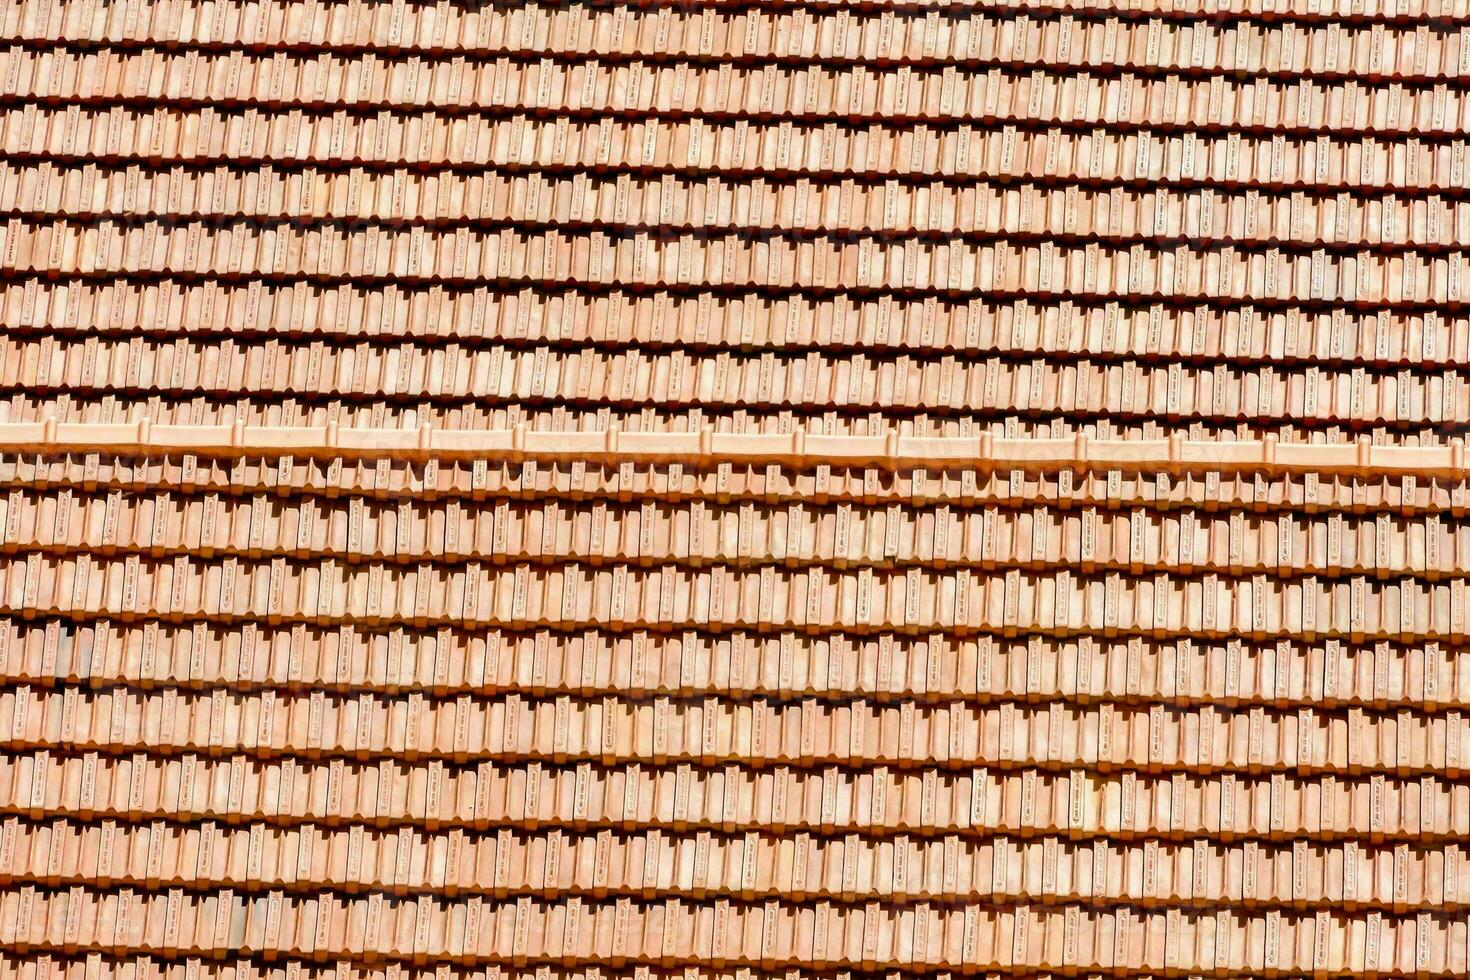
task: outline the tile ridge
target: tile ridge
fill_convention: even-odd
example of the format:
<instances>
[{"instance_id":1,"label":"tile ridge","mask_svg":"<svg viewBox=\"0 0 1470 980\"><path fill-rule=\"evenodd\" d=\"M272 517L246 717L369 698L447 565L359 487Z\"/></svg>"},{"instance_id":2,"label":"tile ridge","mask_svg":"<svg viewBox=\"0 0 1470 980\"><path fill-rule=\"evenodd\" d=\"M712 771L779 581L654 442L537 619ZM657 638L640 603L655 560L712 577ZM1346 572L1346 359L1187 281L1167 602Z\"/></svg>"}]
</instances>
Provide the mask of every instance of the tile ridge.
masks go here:
<instances>
[{"instance_id":1,"label":"tile ridge","mask_svg":"<svg viewBox=\"0 0 1470 980\"><path fill-rule=\"evenodd\" d=\"M231 458L258 457L397 458L508 462L578 460L601 464L771 465L806 468L824 465L889 469L1062 470L1153 472L1310 472L1371 477L1414 476L1468 479L1464 438L1455 436L1444 446L1375 445L1366 435L1351 443L1283 443L1273 434L1253 440L1190 440L1177 433L1165 438L1129 440L1091 438L1082 434L1063 438L974 436L913 436L891 427L882 435L836 435L715 432L709 425L697 432L625 432L616 427L592 431L533 430L524 424L509 429L385 428L326 426L286 426L126 423L70 423L50 417L40 422L0 422L0 452L18 454L192 455Z\"/></svg>"}]
</instances>

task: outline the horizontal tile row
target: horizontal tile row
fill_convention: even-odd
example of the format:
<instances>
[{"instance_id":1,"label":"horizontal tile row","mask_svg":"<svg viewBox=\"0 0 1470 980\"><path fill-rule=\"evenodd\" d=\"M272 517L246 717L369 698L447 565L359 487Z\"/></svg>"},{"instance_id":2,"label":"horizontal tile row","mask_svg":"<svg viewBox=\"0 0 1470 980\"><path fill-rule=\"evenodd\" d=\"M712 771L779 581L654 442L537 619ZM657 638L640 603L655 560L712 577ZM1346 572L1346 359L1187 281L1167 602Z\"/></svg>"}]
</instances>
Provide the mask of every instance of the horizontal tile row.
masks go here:
<instances>
[{"instance_id":1,"label":"horizontal tile row","mask_svg":"<svg viewBox=\"0 0 1470 980\"><path fill-rule=\"evenodd\" d=\"M1147 0L1136 7L1109 0L960 0L954 7L960 10L978 9L1049 15L1064 11L1080 15L1113 14L1146 12L1153 15L1185 19L1208 18L1218 13L1228 13L1250 20L1286 18L1311 22L1332 20L1409 22L1424 17L1441 18L1461 16L1454 0L1366 0L1362 4L1345 0L1289 0L1283 3L1268 3L1261 0L1231 0L1217 8L1195 0ZM908 12L923 11L922 5L895 0L890 6ZM807 5L819 8L846 6L837 0L813 0Z\"/></svg>"},{"instance_id":2,"label":"horizontal tile row","mask_svg":"<svg viewBox=\"0 0 1470 980\"><path fill-rule=\"evenodd\" d=\"M1291 0L1285 3L1266 3L1261 0L1232 0L1218 9L1193 0L1148 0L1137 8L1108 0L961 0L955 7L962 10L977 9L1047 14L1066 10L1077 14L1118 14L1126 10L1133 13L1144 11L1154 15L1186 19L1205 18L1221 12L1228 12L1246 19L1285 18L1315 22L1331 20L1411 22L1422 17L1444 18L1457 16L1455 3L1443 0L1369 0L1362 4L1343 1L1323 3L1312 0ZM892 6L907 11L922 10L921 5L897 2ZM818 7L843 6L833 0L815 0L809 5Z\"/></svg>"},{"instance_id":3,"label":"horizontal tile row","mask_svg":"<svg viewBox=\"0 0 1470 980\"><path fill-rule=\"evenodd\" d=\"M236 954L217 960L193 956L163 959L156 954L114 955L97 952L67 954L44 949L22 954L0 948L0 969L21 980L98 980L103 977L121 980L462 980L658 980L791 980L786 974L740 967L666 968L625 964L616 970L602 964L586 964L571 968L542 964L526 966L492 963L466 966L444 962L420 966L393 961L357 962L345 960L323 963L274 955L270 960ZM851 971L802 971L804 976L851 980ZM955 975L945 970L934 973L937 980L954 980ZM1002 980L999 974L991 973L986 980ZM1088 980L1102 980L1101 974L1093 974Z\"/></svg>"},{"instance_id":4,"label":"horizontal tile row","mask_svg":"<svg viewBox=\"0 0 1470 980\"><path fill-rule=\"evenodd\" d=\"M662 409L651 405L559 405L548 402L485 404L466 402L370 401L336 398L302 400L288 396L207 398L200 394L119 398L117 393L95 392L82 397L68 392L12 390L0 403L0 424L34 426L51 417L66 425L150 421L157 425L230 426L237 420L251 426L293 429L321 428L334 420L341 428L380 428L395 432L414 431L426 423L435 431L510 431L523 424L531 431L578 433L612 428L632 432L698 432L707 426L722 431L790 434L802 418L789 409L740 408L711 412L697 405ZM1150 417L1113 421L1105 418L936 416L922 413L895 417L840 412L828 409L809 422L810 427L841 436L863 435L893 421L909 424L918 436L993 430L1010 438L1069 439L1079 434L1093 440L1161 440L1176 432L1195 440L1253 440L1261 433L1246 420L1227 422L1193 420L1167 426ZM1364 434L1380 444L1437 446L1456 436L1454 428L1435 425L1375 426L1354 431L1332 424L1305 430L1283 424L1274 432L1288 441L1308 440L1341 446Z\"/></svg>"},{"instance_id":5,"label":"horizontal tile row","mask_svg":"<svg viewBox=\"0 0 1470 980\"><path fill-rule=\"evenodd\" d=\"M722 431L788 433L800 426L842 436L861 435L875 428L874 411L825 409L799 414L789 406L752 406L747 403L670 405L594 402L563 404L543 399L493 401L378 399L348 397L306 398L287 393L259 395L207 395L198 391L145 395L104 389L76 392L45 388L0 389L0 424L34 425L52 417L65 424L132 423L147 417L159 425L228 426L238 420L252 427L320 428L333 421L343 428L413 430L425 423L437 431L511 430L524 423L530 431L576 432L594 430L688 432L710 426ZM1250 441L1262 436L1262 422L1245 415L1167 418L1148 415L1106 416L981 411L934 414L913 407L895 409L875 421L910 424L918 436L950 436L992 430L1009 438L1068 439L1080 435L1092 440L1160 440L1177 433L1195 441ZM1264 419L1265 430L1288 444L1307 442L1341 445L1365 435L1377 445L1436 446L1463 435L1464 425L1426 420L1353 426L1335 421L1277 417Z\"/></svg>"},{"instance_id":6,"label":"horizontal tile row","mask_svg":"<svg viewBox=\"0 0 1470 980\"><path fill-rule=\"evenodd\" d=\"M1294 135L1278 130L1268 138L1249 127L1226 134L1122 129L1018 128L1014 125L957 126L886 125L876 121L862 127L759 119L726 120L548 116L540 114L404 114L306 110L225 112L212 106L148 110L126 106L32 105L0 109L0 151L11 157L43 157L59 164L91 161L217 162L391 167L477 169L709 171L795 175L806 173L906 177L918 182L981 178L1202 184L1219 188L1251 185L1394 191L1457 190L1465 184L1467 141Z\"/></svg>"},{"instance_id":7,"label":"horizontal tile row","mask_svg":"<svg viewBox=\"0 0 1470 980\"><path fill-rule=\"evenodd\" d=\"M126 20L67 3L43 18L22 4L0 29L0 37L48 42L113 41L262 48L372 48L376 53L425 52L554 56L667 57L695 60L793 60L799 62L944 62L1111 66L1199 71L1335 74L1412 78L1457 78L1468 71L1465 35L1397 25L1234 21L1223 23L1156 17L1099 19L1006 17L984 8L917 11L793 8L727 10L715 6L648 9L527 4L503 9L444 8L404 4L386 9L345 5L317 9L289 2L233 4L190 3L181 10L148 3Z\"/></svg>"},{"instance_id":8,"label":"horizontal tile row","mask_svg":"<svg viewBox=\"0 0 1470 980\"><path fill-rule=\"evenodd\" d=\"M0 556L0 613L99 617L333 622L489 625L551 625L570 630L595 623L666 630L732 627L921 632L955 630L1128 633L1351 638L1464 640L1470 609L1466 578L1378 580L1364 575L1278 579L1262 573L1239 579L1212 573L1188 579L1159 572L1135 579L1118 572L1080 576L1065 568L1050 574L1012 568L1003 572L910 568L906 571L760 568L595 566L576 562L553 567L472 562L464 566L355 564L334 559L309 562L225 558L61 555Z\"/></svg>"},{"instance_id":9,"label":"horizontal tile row","mask_svg":"<svg viewBox=\"0 0 1470 980\"><path fill-rule=\"evenodd\" d=\"M442 627L430 633L396 626L376 631L356 627L187 624L104 621L80 624L58 619L24 621L0 618L0 683L48 688L64 683L130 687L403 693L415 690L432 695L611 696L635 700L657 697L807 698L924 704L1005 700L1242 705L1358 706L1423 711L1470 708L1470 650L1429 644L1356 646L1331 640L1316 644L1126 638L956 637L950 635L851 637L841 634L681 633L615 632L592 628L569 634L542 629L512 633L496 628L468 632Z\"/></svg>"},{"instance_id":10,"label":"horizontal tile row","mask_svg":"<svg viewBox=\"0 0 1470 980\"><path fill-rule=\"evenodd\" d=\"M573 967L545 964L517 966L493 963L470 966L446 963L422 966L394 961L356 962L344 960L322 963L276 955L269 959L234 955L222 960L188 957L161 959L154 955L66 954L44 949L23 955L0 948L0 968L11 970L21 980L97 980L98 976L126 980L458 980L464 978L503 980L678 980L791 980L790 971L765 971L744 966L719 968L688 965L667 968L628 964L613 969L603 963L581 964ZM939 980L949 980L966 975L986 976L987 980L1002 980L1002 976L1057 980L1064 974L1039 971L975 974L957 974L943 968L931 974ZM801 977L852 980L852 971L802 969ZM1104 980L1104 973L1077 973L1091 980Z\"/></svg>"},{"instance_id":11,"label":"horizontal tile row","mask_svg":"<svg viewBox=\"0 0 1470 980\"><path fill-rule=\"evenodd\" d=\"M82 398L67 392L14 390L0 395L0 424L36 425L51 417L65 424L154 420L156 425L229 426L238 419L250 426L318 429L333 421L343 428L385 428L399 433L428 423L434 431L509 431L524 423L530 431L583 432L615 428L627 432L696 432L708 425L722 431L789 433L801 422L837 436L863 435L890 422L909 424L919 436L954 435L991 429L1008 437L1042 440L1085 438L1101 441L1163 440L1176 433L1198 441L1251 441L1263 434L1250 420L1163 420L1147 417L1112 419L1104 417L935 415L918 412L875 417L875 413L852 414L828 409L807 420L789 409L740 408L709 411L698 405L659 408L651 405L560 405L544 401L477 404L470 402L365 401L339 398L302 400L290 396L207 398L203 395L120 398L118 393L95 392ZM1277 419L1268 430L1290 444L1304 441L1339 446L1365 435L1377 445L1440 446L1460 435L1455 426L1426 423L1369 426L1355 429L1332 423L1317 423L1304 427Z\"/></svg>"},{"instance_id":12,"label":"horizontal tile row","mask_svg":"<svg viewBox=\"0 0 1470 980\"><path fill-rule=\"evenodd\" d=\"M1343 367L1164 363L1012 360L992 354L987 360L944 354L928 359L874 357L860 353L751 353L501 347L328 345L321 340L291 344L271 338L249 346L229 337L215 342L91 336L64 338L0 335L0 389L22 389L31 395L58 389L77 396L113 393L135 397L155 392L216 398L331 397L397 401L407 398L520 404L603 405L699 406L713 413L754 405L803 410L972 412L978 415L1100 415L1112 418L1250 420L1302 427L1331 422L1436 425L1470 429L1470 374L1400 368L1390 373Z\"/></svg>"},{"instance_id":13,"label":"horizontal tile row","mask_svg":"<svg viewBox=\"0 0 1470 980\"><path fill-rule=\"evenodd\" d=\"M247 349L271 339L317 339L359 346L396 339L425 357L451 343L468 352L493 344L676 347L691 354L725 346L747 351L817 347L836 352L893 353L1038 354L1119 359L1146 357L1183 362L1224 359L1244 361L1409 364L1423 370L1470 365L1470 317L1432 309L1414 311L1193 306L1045 301L894 297L731 294L520 289L337 285L158 281L51 281L30 277L0 284L0 315L12 336L31 331L56 344L120 334L132 343L190 342L195 335L223 335L219 349Z\"/></svg>"},{"instance_id":14,"label":"horizontal tile row","mask_svg":"<svg viewBox=\"0 0 1470 980\"><path fill-rule=\"evenodd\" d=\"M1382 846L1297 840L1289 843L1072 840L1067 838L837 837L789 836L698 834L498 830L493 833L395 828L196 824L77 822L62 819L40 825L12 817L4 822L0 882L11 887L94 885L155 891L167 888L410 893L605 897L610 895L672 896L704 901L725 897L844 902L1090 902L1139 906L1202 904L1444 911L1470 902L1470 856L1459 844Z\"/></svg>"},{"instance_id":15,"label":"horizontal tile row","mask_svg":"<svg viewBox=\"0 0 1470 980\"><path fill-rule=\"evenodd\" d=\"M741 230L778 235L846 233L886 236L927 235L1086 237L1127 241L1210 243L1450 247L1470 243L1470 202L1430 197L1319 195L1298 191L1104 187L1022 183L931 183L787 180L685 179L668 172L661 176L565 174L378 171L261 171L107 168L34 162L0 166L0 210L40 221L62 217L248 218L273 223L285 217L316 221L496 222L559 226L600 225L613 229Z\"/></svg>"},{"instance_id":16,"label":"horizontal tile row","mask_svg":"<svg viewBox=\"0 0 1470 980\"><path fill-rule=\"evenodd\" d=\"M1160 38L1188 37L1191 19L1218 12L1198 4L1150 3L1138 7L1105 2L960 2L933 9L917 4L855 5L812 3L795 7L759 4L736 11L706 3L649 11L612 4L585 8L532 3L504 9L443 9L424 3L401 3L385 9L361 3L319 9L300 2L246 2L219 4L204 1L177 5L140 3L127 12L68 4L17 3L0 26L0 36L34 41L103 40L189 44L233 44L270 48L301 46L368 47L378 50L510 51L548 48L567 53L672 53L686 58L718 56L754 58L909 60L975 56L974 41L1002 28L991 20L1019 11L1030 46L1057 30L1053 19L1061 11L1083 18L1161 18ZM1217 11L1238 15L1226 25L1206 24L1228 49L1245 24L1256 28L1248 37L1252 50L1283 30L1273 19L1303 20L1292 37L1316 37L1321 25L1352 25L1353 37L1368 30L1367 21L1389 24L1382 41L1395 56L1384 61L1414 63L1438 38L1425 43L1407 29L1425 17L1451 22L1464 16L1464 5L1444 0L1321 4L1304 2L1269 5L1256 1L1228 3ZM1178 67L1196 67L1200 62L1176 43ZM1082 37L1090 22L1079 18L1064 36ZM1251 63L1231 64L1235 70L1250 70ZM1086 60L1112 60L1090 54Z\"/></svg>"},{"instance_id":17,"label":"horizontal tile row","mask_svg":"<svg viewBox=\"0 0 1470 980\"><path fill-rule=\"evenodd\" d=\"M680 505L645 499L641 502L486 502L338 499L225 496L214 494L35 493L16 488L0 498L0 552L143 553L154 555L288 555L299 559L331 557L400 561L562 562L719 565L765 564L892 568L917 564L938 566L1123 569L1133 572L1201 572L1454 577L1470 566L1470 526L1430 514L1420 516L1327 514L1120 510L1041 505L1025 510L993 506L977 509L808 505L798 502L782 508L699 500Z\"/></svg>"},{"instance_id":18,"label":"horizontal tile row","mask_svg":"<svg viewBox=\"0 0 1470 980\"><path fill-rule=\"evenodd\" d=\"M1076 126L1177 127L1184 118L1214 130L1295 131L1299 133L1459 134L1470 128L1470 96L1442 81L1431 88L1358 76L1338 84L1303 78L1245 80L1232 73L1209 76L1093 75L1070 66L973 69L875 65L745 64L568 62L500 56L481 60L379 60L373 55L216 53L12 47L0 51L0 99L48 99L62 94L85 102L155 100L227 107L344 107L388 113L389 108L474 110L485 106L542 113L618 115L647 113L708 116L783 117L849 123L864 120L1015 122Z\"/></svg>"},{"instance_id":19,"label":"horizontal tile row","mask_svg":"<svg viewBox=\"0 0 1470 980\"><path fill-rule=\"evenodd\" d=\"M1366 772L1457 776L1470 756L1470 718L1459 712L1319 712L1312 708L1151 707L1026 705L824 703L815 699L780 702L665 697L525 699L517 692L493 699L468 695L438 701L413 690L397 697L232 692L217 687L209 696L170 688L158 691L16 688L0 690L0 741L11 751L56 745L70 750L124 753L141 745L165 754L234 752L266 756L529 761L727 765L761 768L789 765L807 768L888 766L929 771L991 765L1001 769L1126 769L1162 773L1286 771L1346 775ZM1073 817L1091 825L1104 818L1091 810L1102 800L1074 799Z\"/></svg>"},{"instance_id":20,"label":"horizontal tile row","mask_svg":"<svg viewBox=\"0 0 1470 980\"><path fill-rule=\"evenodd\" d=\"M290 395L244 396L167 395L129 396L103 390L80 394L63 391L18 389L0 393L0 424L36 424L53 417L68 424L151 420L160 425L230 425L239 420L249 425L294 429L320 427L334 421L343 428L385 428L399 433L427 423L435 430L474 432L511 429L524 424L531 431L576 432L613 428L637 432L696 432L708 425L723 431L790 433L804 419L791 410L745 406L709 411L700 405L676 406L587 404L570 406L544 401L490 403L342 398L299 399ZM891 422L905 422L924 435L993 429L1016 438L1056 439L1083 435L1091 439L1163 439L1176 431L1196 440L1251 440L1261 434L1249 421L1185 420L1168 426L1148 416L1128 419L1041 417L903 414L885 417L872 412L858 415L828 408L805 424L838 435L861 435ZM1314 439L1340 445L1365 434L1385 445L1440 445L1457 435L1455 426L1401 424L1350 430L1334 424L1302 428L1282 422L1273 431L1286 440Z\"/></svg>"},{"instance_id":21,"label":"horizontal tile row","mask_svg":"<svg viewBox=\"0 0 1470 980\"><path fill-rule=\"evenodd\" d=\"M1421 976L1459 976L1465 970L1470 929L1464 919L1421 911L1415 916L1281 912L1109 909L1086 906L907 906L760 903L610 900L546 902L527 897L509 900L364 897L218 893L188 898L180 889L154 895L75 888L56 892L27 886L0 892L0 945L40 951L162 952L165 956L251 954L468 962L634 962L905 969L926 972L951 963L990 969L1077 968L1132 970L1157 962L1171 970L1316 972L1341 976L1380 971Z\"/></svg>"},{"instance_id":22,"label":"horizontal tile row","mask_svg":"<svg viewBox=\"0 0 1470 980\"><path fill-rule=\"evenodd\" d=\"M1464 839L1470 826L1470 784L1430 773L1405 780L1382 773L1360 775L1216 774L1025 770L848 770L833 766L817 771L781 766L756 771L736 765L655 767L648 763L609 768L588 761L562 767L540 760L507 768L489 760L465 767L438 760L409 764L388 757L371 762L229 757L71 754L48 750L0 754L0 813L93 819L251 822L449 826L540 826L739 830L931 835L935 833L1156 837L1191 841L1199 837L1292 839L1304 837L1434 840Z\"/></svg>"},{"instance_id":23,"label":"horizontal tile row","mask_svg":"<svg viewBox=\"0 0 1470 980\"><path fill-rule=\"evenodd\" d=\"M834 290L1021 293L1045 297L1161 297L1180 303L1206 300L1458 306L1470 298L1470 252L1335 252L1320 248L1299 255L1274 248L1260 252L1181 246L1155 251L1139 243L1125 249L1101 245L1014 244L1010 242L845 240L823 236L808 240L773 238L753 242L739 234L571 233L555 230L405 229L265 226L242 222L220 227L199 220L24 224L13 218L0 235L5 270L15 274L106 276L126 275L333 280L542 283L555 287L670 287L708 289Z\"/></svg>"},{"instance_id":24,"label":"horizontal tile row","mask_svg":"<svg viewBox=\"0 0 1470 980\"><path fill-rule=\"evenodd\" d=\"M652 463L597 456L584 460L417 459L413 452L420 429L381 431L381 445L396 446L407 458L279 456L229 455L223 458L180 453L132 457L84 446L45 453L20 448L0 453L0 487L154 490L356 496L397 499L404 494L473 498L634 498L750 500L772 504L802 501L822 505L843 500L880 503L1032 506L1039 500L1069 499L1076 506L1279 510L1419 513L1441 511L1458 516L1470 512L1470 480L1408 473L1393 475L1346 469L1303 473L1208 469L1177 474L1139 470L1135 464L1074 469L948 467L936 460L930 467L890 469L878 455L843 465L798 466L727 461L702 464L698 454ZM1362 445L1296 444L1355 464ZM1027 441L1028 452L1064 444L1067 454L1075 452L1075 440ZM45 423L25 424L30 446L42 445ZM1213 449L1214 460L1229 458L1234 442L1219 442ZM1166 456L1162 440L1147 452L1140 449L1134 459ZM1233 450L1259 460L1259 446L1248 443ZM886 439L884 425L862 427ZM127 438L136 439L137 423L128 426ZM605 447L605 430L592 436ZM774 460L784 449L765 451Z\"/></svg>"}]
</instances>

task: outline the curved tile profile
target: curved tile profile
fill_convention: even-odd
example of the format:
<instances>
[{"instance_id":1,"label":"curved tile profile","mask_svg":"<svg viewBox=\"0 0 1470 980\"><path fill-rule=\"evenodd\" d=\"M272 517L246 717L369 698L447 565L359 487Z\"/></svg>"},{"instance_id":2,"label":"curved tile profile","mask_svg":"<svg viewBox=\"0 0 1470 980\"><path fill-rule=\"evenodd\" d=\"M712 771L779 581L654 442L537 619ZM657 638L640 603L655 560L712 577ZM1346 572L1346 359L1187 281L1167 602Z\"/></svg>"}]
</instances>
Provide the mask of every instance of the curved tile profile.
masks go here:
<instances>
[{"instance_id":1,"label":"curved tile profile","mask_svg":"<svg viewBox=\"0 0 1470 980\"><path fill-rule=\"evenodd\" d=\"M552 2L441 0L21 0L0 6L0 977L45 980L851 980L855 977L1461 977L1470 974L1470 76L1470 11L1461 0Z\"/></svg>"}]
</instances>

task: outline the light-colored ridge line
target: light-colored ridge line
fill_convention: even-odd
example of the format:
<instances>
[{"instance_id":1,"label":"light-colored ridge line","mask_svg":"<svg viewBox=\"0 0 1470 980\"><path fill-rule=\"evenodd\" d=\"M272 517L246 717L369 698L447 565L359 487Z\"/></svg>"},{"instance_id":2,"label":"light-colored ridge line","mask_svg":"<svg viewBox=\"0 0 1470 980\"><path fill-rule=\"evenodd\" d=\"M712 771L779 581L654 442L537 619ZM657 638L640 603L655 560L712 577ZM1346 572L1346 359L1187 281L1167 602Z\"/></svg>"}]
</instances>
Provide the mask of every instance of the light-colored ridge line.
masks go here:
<instances>
[{"instance_id":1,"label":"light-colored ridge line","mask_svg":"<svg viewBox=\"0 0 1470 980\"><path fill-rule=\"evenodd\" d=\"M1456 437L1441 446L1377 445L1364 436L1349 444L1283 443L1273 436L1241 441L1189 440L1180 435L1148 440L1108 440L1079 435L1067 438L1006 438L987 433L971 436L912 436L892 428L882 435L752 434L717 432L707 427L697 432L549 431L526 428L467 430L422 426L412 429L230 425L168 425L148 423L68 423L49 419L33 423L0 423L0 452L12 454L69 455L99 454L156 457L190 454L213 458L280 457L367 459L392 458L506 462L579 460L598 464L777 465L801 469L825 465L847 468L1021 470L1042 471L1066 469L1145 472L1310 472L1351 475L1406 475L1468 479L1464 438Z\"/></svg>"}]
</instances>

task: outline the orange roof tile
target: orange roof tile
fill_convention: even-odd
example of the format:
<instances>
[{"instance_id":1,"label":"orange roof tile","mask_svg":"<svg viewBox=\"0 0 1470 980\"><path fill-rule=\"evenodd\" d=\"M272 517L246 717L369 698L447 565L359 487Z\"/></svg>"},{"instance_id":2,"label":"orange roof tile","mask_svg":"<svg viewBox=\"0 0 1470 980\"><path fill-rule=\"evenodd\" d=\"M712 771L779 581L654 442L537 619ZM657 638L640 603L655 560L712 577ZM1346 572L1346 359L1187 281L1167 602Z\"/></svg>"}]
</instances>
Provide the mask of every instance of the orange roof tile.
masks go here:
<instances>
[{"instance_id":1,"label":"orange roof tile","mask_svg":"<svg viewBox=\"0 0 1470 980\"><path fill-rule=\"evenodd\" d=\"M781 980L867 976L1464 976L1470 966L1470 332L1466 134L1470 121L1470 11L1461 0L1252 0L1248 2L462 3L449 0L22 0L0 7L0 976L39 980Z\"/></svg>"}]
</instances>

